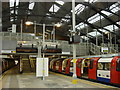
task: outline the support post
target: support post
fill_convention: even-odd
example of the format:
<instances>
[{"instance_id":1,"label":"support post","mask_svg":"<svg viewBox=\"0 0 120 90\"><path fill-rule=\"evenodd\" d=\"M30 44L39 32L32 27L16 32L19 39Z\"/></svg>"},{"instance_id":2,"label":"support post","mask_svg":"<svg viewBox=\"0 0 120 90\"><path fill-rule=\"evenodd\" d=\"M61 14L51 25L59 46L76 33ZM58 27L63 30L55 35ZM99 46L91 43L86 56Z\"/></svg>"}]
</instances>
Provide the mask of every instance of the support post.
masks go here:
<instances>
[{"instance_id":1,"label":"support post","mask_svg":"<svg viewBox=\"0 0 120 90\"><path fill-rule=\"evenodd\" d=\"M53 42L55 42L55 24L53 27Z\"/></svg>"},{"instance_id":2,"label":"support post","mask_svg":"<svg viewBox=\"0 0 120 90\"><path fill-rule=\"evenodd\" d=\"M23 20L21 20L21 42L23 39L22 35L23 31Z\"/></svg>"},{"instance_id":3,"label":"support post","mask_svg":"<svg viewBox=\"0 0 120 90\"><path fill-rule=\"evenodd\" d=\"M36 26L36 21L34 21L34 33L36 37L36 31L37 33Z\"/></svg>"},{"instance_id":4,"label":"support post","mask_svg":"<svg viewBox=\"0 0 120 90\"><path fill-rule=\"evenodd\" d=\"M76 72L76 46L77 45L73 44L73 78L72 82L73 84L77 84L77 80L75 79L77 79ZM76 32L75 27L75 20L76 22L75 17L75 0L72 0L72 11L73 9L72 16L72 20L73 24L72 22L73 26L73 35L74 37Z\"/></svg>"},{"instance_id":5,"label":"support post","mask_svg":"<svg viewBox=\"0 0 120 90\"><path fill-rule=\"evenodd\" d=\"M43 24L43 50L45 47L45 24ZM45 80L45 75L44 74L45 70L44 65L44 60L45 56L43 51L43 78L41 79Z\"/></svg>"}]
</instances>

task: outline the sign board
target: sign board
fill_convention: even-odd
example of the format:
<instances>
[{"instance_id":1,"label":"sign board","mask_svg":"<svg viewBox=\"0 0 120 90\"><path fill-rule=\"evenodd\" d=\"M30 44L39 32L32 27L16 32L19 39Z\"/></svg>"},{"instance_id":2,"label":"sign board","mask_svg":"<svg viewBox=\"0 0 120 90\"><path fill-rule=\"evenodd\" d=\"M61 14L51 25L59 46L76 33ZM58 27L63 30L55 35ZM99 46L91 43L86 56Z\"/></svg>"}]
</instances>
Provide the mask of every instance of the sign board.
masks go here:
<instances>
[{"instance_id":1,"label":"sign board","mask_svg":"<svg viewBox=\"0 0 120 90\"><path fill-rule=\"evenodd\" d=\"M101 52L106 53L108 53L108 47L101 47Z\"/></svg>"},{"instance_id":2,"label":"sign board","mask_svg":"<svg viewBox=\"0 0 120 90\"><path fill-rule=\"evenodd\" d=\"M45 59L41 58L37 58L36 65L36 77L39 77L48 76L48 58L43 58Z\"/></svg>"},{"instance_id":3,"label":"sign board","mask_svg":"<svg viewBox=\"0 0 120 90\"><path fill-rule=\"evenodd\" d=\"M1 50L1 53L16 53L16 50Z\"/></svg>"},{"instance_id":4,"label":"sign board","mask_svg":"<svg viewBox=\"0 0 120 90\"><path fill-rule=\"evenodd\" d=\"M17 47L16 50L17 53L38 53L38 49L37 48L27 47Z\"/></svg>"},{"instance_id":5,"label":"sign board","mask_svg":"<svg viewBox=\"0 0 120 90\"><path fill-rule=\"evenodd\" d=\"M68 54L69 56L70 52L62 52L62 54Z\"/></svg>"},{"instance_id":6,"label":"sign board","mask_svg":"<svg viewBox=\"0 0 120 90\"><path fill-rule=\"evenodd\" d=\"M12 24L12 32L15 33L16 33L16 24Z\"/></svg>"}]
</instances>

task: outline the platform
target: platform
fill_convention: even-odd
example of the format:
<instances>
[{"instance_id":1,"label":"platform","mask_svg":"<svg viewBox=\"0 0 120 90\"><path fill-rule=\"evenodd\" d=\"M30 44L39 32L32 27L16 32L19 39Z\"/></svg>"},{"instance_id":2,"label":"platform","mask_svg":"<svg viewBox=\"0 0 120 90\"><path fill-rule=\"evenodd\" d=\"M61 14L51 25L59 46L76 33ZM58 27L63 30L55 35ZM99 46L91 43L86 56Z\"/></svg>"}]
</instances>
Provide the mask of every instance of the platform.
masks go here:
<instances>
[{"instance_id":1,"label":"platform","mask_svg":"<svg viewBox=\"0 0 120 90\"><path fill-rule=\"evenodd\" d=\"M114 90L119 90L120 88L116 87L103 84L89 81L88 80L78 79L77 78L78 83L75 85L76 84L72 84L72 77L63 75L61 74L50 72L49 77L46 77L45 80L41 80L41 78L37 78L35 77L35 73L27 73L19 74L18 71L17 67L16 67L12 68L13 69L6 71L8 72L5 72L1 78L0 84L1 86L1 88L81 88L90 90L88 89L92 88L90 89L97 88L97 90L101 89L102 90L102 88L110 90L116 89Z\"/></svg>"}]
</instances>

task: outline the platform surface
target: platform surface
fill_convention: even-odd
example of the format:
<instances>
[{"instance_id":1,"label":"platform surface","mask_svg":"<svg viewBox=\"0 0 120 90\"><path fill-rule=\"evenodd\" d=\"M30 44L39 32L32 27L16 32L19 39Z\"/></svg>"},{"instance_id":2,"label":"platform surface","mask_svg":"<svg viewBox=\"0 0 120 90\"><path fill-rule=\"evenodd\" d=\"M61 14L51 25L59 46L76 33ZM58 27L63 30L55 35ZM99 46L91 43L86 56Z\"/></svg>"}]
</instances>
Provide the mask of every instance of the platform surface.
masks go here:
<instances>
[{"instance_id":1,"label":"platform surface","mask_svg":"<svg viewBox=\"0 0 120 90\"><path fill-rule=\"evenodd\" d=\"M9 70L3 74L3 76L0 82L1 88L81 88L85 89L83 88L90 90L88 89L93 89L98 88L95 90L103 90L103 87L105 90L105 88L109 90L114 90L112 89L120 90L120 88L119 88L112 86L99 83L93 82L86 80L81 79L77 79L77 84L72 84L72 77L63 75L61 74L59 74L51 72L50 73L48 77L45 77L45 80L41 80L41 78L36 78L35 73L26 73L20 74L18 73L18 69L16 67L12 68L11 70Z\"/></svg>"}]
</instances>

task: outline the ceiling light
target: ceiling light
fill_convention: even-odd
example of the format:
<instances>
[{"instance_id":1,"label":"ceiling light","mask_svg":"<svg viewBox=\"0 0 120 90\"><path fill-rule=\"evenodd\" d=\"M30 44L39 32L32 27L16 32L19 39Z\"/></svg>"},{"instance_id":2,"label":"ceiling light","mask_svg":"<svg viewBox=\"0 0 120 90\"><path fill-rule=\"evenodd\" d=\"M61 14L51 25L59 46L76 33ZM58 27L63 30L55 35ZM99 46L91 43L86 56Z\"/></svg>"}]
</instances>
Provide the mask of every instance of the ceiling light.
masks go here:
<instances>
[{"instance_id":1,"label":"ceiling light","mask_svg":"<svg viewBox=\"0 0 120 90\"><path fill-rule=\"evenodd\" d=\"M30 21L28 21L24 23L27 25L32 25L34 23Z\"/></svg>"},{"instance_id":2,"label":"ceiling light","mask_svg":"<svg viewBox=\"0 0 120 90\"><path fill-rule=\"evenodd\" d=\"M56 27L61 27L62 24L60 23L55 24Z\"/></svg>"}]
</instances>

